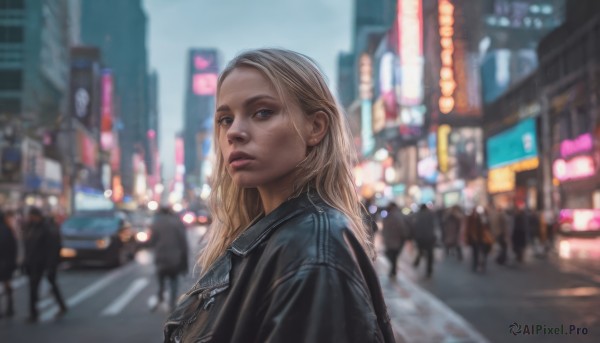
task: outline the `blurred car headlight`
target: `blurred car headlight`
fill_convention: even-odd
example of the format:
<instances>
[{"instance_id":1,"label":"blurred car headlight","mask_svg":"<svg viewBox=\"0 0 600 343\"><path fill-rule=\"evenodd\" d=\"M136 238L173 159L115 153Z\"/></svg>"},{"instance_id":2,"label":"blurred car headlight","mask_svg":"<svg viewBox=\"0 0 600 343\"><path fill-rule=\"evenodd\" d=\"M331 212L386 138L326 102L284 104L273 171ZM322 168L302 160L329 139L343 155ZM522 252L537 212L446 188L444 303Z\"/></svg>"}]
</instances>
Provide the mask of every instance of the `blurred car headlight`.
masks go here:
<instances>
[{"instance_id":1,"label":"blurred car headlight","mask_svg":"<svg viewBox=\"0 0 600 343\"><path fill-rule=\"evenodd\" d=\"M105 249L110 245L111 241L110 237L106 237L101 239L96 240L96 244L97 248L101 249Z\"/></svg>"},{"instance_id":2,"label":"blurred car headlight","mask_svg":"<svg viewBox=\"0 0 600 343\"><path fill-rule=\"evenodd\" d=\"M207 222L208 220L207 216L201 215L199 216L198 217L198 222L203 224Z\"/></svg>"},{"instance_id":3,"label":"blurred car headlight","mask_svg":"<svg viewBox=\"0 0 600 343\"><path fill-rule=\"evenodd\" d=\"M135 237L138 242L143 243L147 242L149 240L149 236L147 232L141 231L137 233Z\"/></svg>"},{"instance_id":4,"label":"blurred car headlight","mask_svg":"<svg viewBox=\"0 0 600 343\"><path fill-rule=\"evenodd\" d=\"M194 222L195 218L195 216L191 213L186 213L183 217L183 221L187 224L192 224Z\"/></svg>"}]
</instances>

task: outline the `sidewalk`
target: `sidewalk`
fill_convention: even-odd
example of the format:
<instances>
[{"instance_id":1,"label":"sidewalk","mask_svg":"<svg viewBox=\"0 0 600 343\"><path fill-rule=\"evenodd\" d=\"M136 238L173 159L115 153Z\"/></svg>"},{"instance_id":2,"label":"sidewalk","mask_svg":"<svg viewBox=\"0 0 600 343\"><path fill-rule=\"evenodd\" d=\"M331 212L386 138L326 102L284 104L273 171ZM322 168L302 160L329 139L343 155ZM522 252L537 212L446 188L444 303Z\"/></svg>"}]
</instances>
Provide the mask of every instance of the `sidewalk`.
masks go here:
<instances>
[{"instance_id":1,"label":"sidewalk","mask_svg":"<svg viewBox=\"0 0 600 343\"><path fill-rule=\"evenodd\" d=\"M383 256L379 255L375 265L380 281L394 330L397 335L397 341L407 343L466 342L488 343L489 341L473 328L470 324L435 297L405 276L401 270L395 279L390 279L387 274L390 266Z\"/></svg>"}]
</instances>

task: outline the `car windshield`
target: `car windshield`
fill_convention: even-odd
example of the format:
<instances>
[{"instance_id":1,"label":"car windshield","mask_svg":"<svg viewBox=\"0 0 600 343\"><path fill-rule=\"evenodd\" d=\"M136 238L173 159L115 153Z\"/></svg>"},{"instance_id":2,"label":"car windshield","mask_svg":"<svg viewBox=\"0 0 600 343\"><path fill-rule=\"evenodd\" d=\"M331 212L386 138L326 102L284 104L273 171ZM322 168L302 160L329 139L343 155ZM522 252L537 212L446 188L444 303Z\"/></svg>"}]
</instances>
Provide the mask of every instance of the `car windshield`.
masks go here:
<instances>
[{"instance_id":1,"label":"car windshield","mask_svg":"<svg viewBox=\"0 0 600 343\"><path fill-rule=\"evenodd\" d=\"M111 217L72 217L66 221L63 225L63 230L84 232L104 232L113 231L117 229L119 225L119 218Z\"/></svg>"}]
</instances>

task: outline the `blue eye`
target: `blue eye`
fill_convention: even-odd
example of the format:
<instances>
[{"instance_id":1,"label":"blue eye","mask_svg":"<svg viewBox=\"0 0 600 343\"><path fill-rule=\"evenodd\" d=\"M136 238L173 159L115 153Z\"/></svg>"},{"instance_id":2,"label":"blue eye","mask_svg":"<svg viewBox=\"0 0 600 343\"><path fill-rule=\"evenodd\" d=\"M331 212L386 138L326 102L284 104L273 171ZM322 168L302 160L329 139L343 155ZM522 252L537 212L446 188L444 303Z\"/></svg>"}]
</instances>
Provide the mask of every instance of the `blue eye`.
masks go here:
<instances>
[{"instance_id":1,"label":"blue eye","mask_svg":"<svg viewBox=\"0 0 600 343\"><path fill-rule=\"evenodd\" d=\"M229 117L225 116L223 116L217 120L218 125L222 126L226 126L231 125L231 124L233 121L233 119Z\"/></svg>"},{"instance_id":2,"label":"blue eye","mask_svg":"<svg viewBox=\"0 0 600 343\"><path fill-rule=\"evenodd\" d=\"M259 118L260 119L265 119L273 115L274 111L266 109L261 109L255 113L255 116Z\"/></svg>"}]
</instances>

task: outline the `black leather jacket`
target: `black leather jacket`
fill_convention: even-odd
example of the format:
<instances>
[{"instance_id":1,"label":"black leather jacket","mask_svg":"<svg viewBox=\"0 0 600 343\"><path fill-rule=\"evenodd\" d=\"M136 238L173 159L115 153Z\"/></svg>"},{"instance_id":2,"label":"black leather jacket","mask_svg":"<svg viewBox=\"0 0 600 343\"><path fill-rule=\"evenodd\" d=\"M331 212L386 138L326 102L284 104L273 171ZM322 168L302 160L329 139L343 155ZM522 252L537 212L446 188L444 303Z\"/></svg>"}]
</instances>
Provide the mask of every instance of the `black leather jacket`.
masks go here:
<instances>
[{"instance_id":1,"label":"black leather jacket","mask_svg":"<svg viewBox=\"0 0 600 343\"><path fill-rule=\"evenodd\" d=\"M265 217L260 218L235 240L224 255L215 262L209 270L180 300L178 305L166 322L164 329L165 342L354 342L358 343L379 342L395 342L379 282L371 261L347 227L347 221L341 213L327 205L317 196L304 193L298 197L287 201Z\"/></svg>"}]
</instances>

